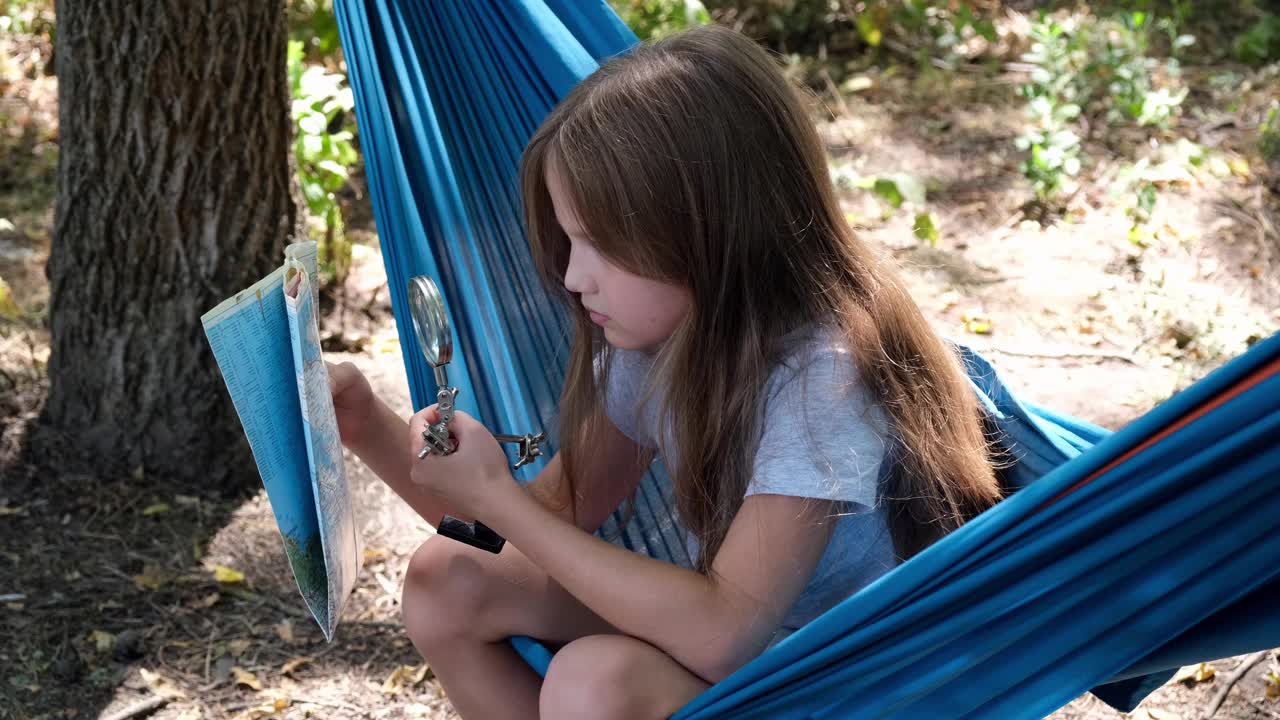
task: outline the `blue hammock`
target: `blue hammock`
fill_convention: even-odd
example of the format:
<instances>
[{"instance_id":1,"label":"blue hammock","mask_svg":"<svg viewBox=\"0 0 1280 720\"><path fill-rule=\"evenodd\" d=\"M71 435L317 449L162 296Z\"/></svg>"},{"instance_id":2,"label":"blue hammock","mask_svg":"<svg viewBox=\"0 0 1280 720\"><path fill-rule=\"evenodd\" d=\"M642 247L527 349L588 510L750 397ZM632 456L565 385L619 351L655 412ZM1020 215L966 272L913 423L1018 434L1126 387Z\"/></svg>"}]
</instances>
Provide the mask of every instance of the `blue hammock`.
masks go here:
<instances>
[{"instance_id":1,"label":"blue hammock","mask_svg":"<svg viewBox=\"0 0 1280 720\"><path fill-rule=\"evenodd\" d=\"M1117 707L1130 708L1181 665L1280 645L1280 420L1280 340L1277 334L1115 434L1017 400L980 356L963 350L970 378L1016 460L1005 480L1022 490L794 634L691 702L676 717L1041 717L1089 689ZM460 406L500 432L553 427L569 328L535 276L522 226L516 172L522 147L543 116L603 59L627 49L636 39L601 0L335 0L358 115L368 178L415 409L434 399L433 373L416 353L404 300L406 280L417 273L433 275L447 299L461 356L449 373L462 391ZM619 539L631 549L687 566L683 541L674 529L665 475L658 466L641 483L636 517ZM531 639L512 640L530 663L544 670L551 654ZM543 465L522 471L527 480Z\"/></svg>"}]
</instances>

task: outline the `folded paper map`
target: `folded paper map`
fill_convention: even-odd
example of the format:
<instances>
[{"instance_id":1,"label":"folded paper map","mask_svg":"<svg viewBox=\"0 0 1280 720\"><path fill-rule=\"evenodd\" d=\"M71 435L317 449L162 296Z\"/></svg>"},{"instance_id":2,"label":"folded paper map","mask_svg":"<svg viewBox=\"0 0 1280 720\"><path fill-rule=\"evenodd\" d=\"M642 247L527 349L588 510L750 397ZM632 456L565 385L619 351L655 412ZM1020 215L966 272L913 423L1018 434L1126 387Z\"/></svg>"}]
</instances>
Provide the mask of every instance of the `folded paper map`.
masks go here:
<instances>
[{"instance_id":1,"label":"folded paper map","mask_svg":"<svg viewBox=\"0 0 1280 720\"><path fill-rule=\"evenodd\" d=\"M317 321L318 296L316 243L306 242L288 245L284 264L252 286L232 296L202 316L204 330L252 450L298 586L306 604L328 640L332 640L340 616L360 568L362 557L361 541L345 473L343 454L325 365L321 353Z\"/></svg>"}]
</instances>

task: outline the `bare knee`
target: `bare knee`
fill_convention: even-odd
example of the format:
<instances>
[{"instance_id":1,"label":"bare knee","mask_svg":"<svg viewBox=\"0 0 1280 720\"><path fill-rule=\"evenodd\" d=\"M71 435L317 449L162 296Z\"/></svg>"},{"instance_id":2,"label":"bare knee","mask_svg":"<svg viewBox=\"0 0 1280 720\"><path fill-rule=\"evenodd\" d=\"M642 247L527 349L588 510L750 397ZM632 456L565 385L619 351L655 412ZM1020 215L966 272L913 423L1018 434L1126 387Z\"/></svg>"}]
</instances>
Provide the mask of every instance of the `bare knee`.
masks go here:
<instances>
[{"instance_id":1,"label":"bare knee","mask_svg":"<svg viewBox=\"0 0 1280 720\"><path fill-rule=\"evenodd\" d=\"M546 674L540 695L540 717L556 720L635 718L657 717L652 697L646 693L643 679L637 671L639 664L633 639L615 635L591 635L571 642L556 653Z\"/></svg>"},{"instance_id":2,"label":"bare knee","mask_svg":"<svg viewBox=\"0 0 1280 720\"><path fill-rule=\"evenodd\" d=\"M465 546L441 537L433 537L419 547L412 556L407 567L402 596L403 619L407 633L421 654L427 656L431 647L470 638L478 629L477 618L483 616L491 582L488 571Z\"/></svg>"}]
</instances>

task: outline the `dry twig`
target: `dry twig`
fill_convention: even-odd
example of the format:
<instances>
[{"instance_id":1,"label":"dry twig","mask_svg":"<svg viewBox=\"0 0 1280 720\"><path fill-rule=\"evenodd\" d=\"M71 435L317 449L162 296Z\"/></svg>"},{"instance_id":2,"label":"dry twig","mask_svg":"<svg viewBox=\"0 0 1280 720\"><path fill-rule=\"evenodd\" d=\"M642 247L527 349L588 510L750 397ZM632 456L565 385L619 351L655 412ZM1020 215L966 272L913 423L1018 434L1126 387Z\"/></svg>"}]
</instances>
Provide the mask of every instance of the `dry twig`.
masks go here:
<instances>
[{"instance_id":1,"label":"dry twig","mask_svg":"<svg viewBox=\"0 0 1280 720\"><path fill-rule=\"evenodd\" d=\"M363 716L366 712L362 708L340 701L332 701L306 697L294 696L291 699L294 704L311 704L323 707L346 710L350 712L358 713Z\"/></svg>"},{"instance_id":2,"label":"dry twig","mask_svg":"<svg viewBox=\"0 0 1280 720\"><path fill-rule=\"evenodd\" d=\"M158 695L130 706L114 714L102 718L102 720L125 720L151 713L167 704L173 700L173 696Z\"/></svg>"},{"instance_id":3,"label":"dry twig","mask_svg":"<svg viewBox=\"0 0 1280 720\"><path fill-rule=\"evenodd\" d=\"M1222 687L1218 690L1210 704L1209 708L1203 717L1203 720L1209 720L1217 711L1223 703L1230 690L1246 672L1265 658L1269 651L1259 651L1245 658L1237 668L1225 680Z\"/></svg>"},{"instance_id":4,"label":"dry twig","mask_svg":"<svg viewBox=\"0 0 1280 720\"><path fill-rule=\"evenodd\" d=\"M1079 357L1084 358L1111 359L1122 361L1135 366L1139 364L1132 356L1122 354L1101 352L1096 351L1076 350L1057 353L1048 353L1011 350L995 346L984 348L990 352L1012 356L1053 359L1059 359Z\"/></svg>"}]
</instances>

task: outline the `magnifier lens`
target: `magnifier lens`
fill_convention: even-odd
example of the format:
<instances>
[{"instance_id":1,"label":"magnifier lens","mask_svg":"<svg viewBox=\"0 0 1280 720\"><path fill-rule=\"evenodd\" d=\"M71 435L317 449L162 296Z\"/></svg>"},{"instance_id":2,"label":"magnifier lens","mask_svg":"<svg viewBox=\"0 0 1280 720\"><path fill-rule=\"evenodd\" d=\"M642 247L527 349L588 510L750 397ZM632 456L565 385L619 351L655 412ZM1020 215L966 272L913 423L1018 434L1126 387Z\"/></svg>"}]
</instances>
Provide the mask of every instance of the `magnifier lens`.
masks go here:
<instances>
[{"instance_id":1,"label":"magnifier lens","mask_svg":"<svg viewBox=\"0 0 1280 720\"><path fill-rule=\"evenodd\" d=\"M408 291L411 316L420 348L429 364L436 367L449 363L451 359L451 330L444 307L443 300L434 283L428 276L418 276L410 279Z\"/></svg>"}]
</instances>

